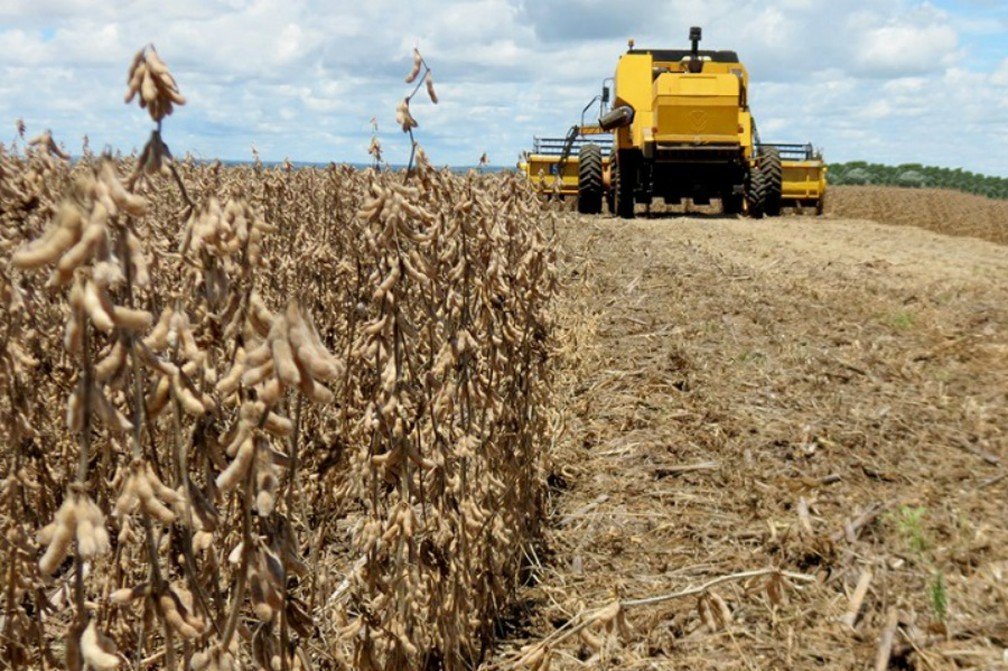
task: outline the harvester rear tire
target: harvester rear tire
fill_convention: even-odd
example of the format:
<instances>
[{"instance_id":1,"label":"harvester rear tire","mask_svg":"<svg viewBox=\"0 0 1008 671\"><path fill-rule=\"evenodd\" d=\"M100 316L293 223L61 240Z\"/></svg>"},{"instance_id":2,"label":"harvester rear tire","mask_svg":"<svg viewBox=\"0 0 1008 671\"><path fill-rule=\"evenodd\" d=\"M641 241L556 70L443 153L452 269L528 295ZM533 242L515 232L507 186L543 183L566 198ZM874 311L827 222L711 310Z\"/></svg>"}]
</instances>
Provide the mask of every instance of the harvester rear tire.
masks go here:
<instances>
[{"instance_id":1,"label":"harvester rear tire","mask_svg":"<svg viewBox=\"0 0 1008 671\"><path fill-rule=\"evenodd\" d=\"M763 174L764 188L764 211L767 216L779 216L781 211L782 179L783 174L780 153L776 147L766 147L763 151L760 160L760 170Z\"/></svg>"},{"instance_id":2,"label":"harvester rear tire","mask_svg":"<svg viewBox=\"0 0 1008 671\"><path fill-rule=\"evenodd\" d=\"M578 212L582 214L599 214L602 209L603 185L603 161L601 148L592 142L582 146L579 152L578 177Z\"/></svg>"},{"instance_id":3,"label":"harvester rear tire","mask_svg":"<svg viewBox=\"0 0 1008 671\"><path fill-rule=\"evenodd\" d=\"M752 218L763 218L765 211L765 186L764 175L760 169L758 167L751 169L745 195L748 215Z\"/></svg>"},{"instance_id":4,"label":"harvester rear tire","mask_svg":"<svg viewBox=\"0 0 1008 671\"><path fill-rule=\"evenodd\" d=\"M614 213L621 218L633 219L635 215L634 202L634 184L630 176L631 167L627 165L628 160L619 161L617 157L613 164L612 173L612 186Z\"/></svg>"}]
</instances>

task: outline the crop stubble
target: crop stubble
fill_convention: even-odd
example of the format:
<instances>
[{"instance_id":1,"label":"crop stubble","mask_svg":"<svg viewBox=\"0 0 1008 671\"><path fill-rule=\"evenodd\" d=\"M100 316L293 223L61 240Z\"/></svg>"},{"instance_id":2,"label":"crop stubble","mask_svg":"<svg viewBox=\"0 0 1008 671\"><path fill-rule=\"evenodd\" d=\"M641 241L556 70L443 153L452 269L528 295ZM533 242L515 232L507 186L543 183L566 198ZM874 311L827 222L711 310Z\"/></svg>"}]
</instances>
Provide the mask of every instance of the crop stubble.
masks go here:
<instances>
[{"instance_id":1,"label":"crop stubble","mask_svg":"<svg viewBox=\"0 0 1008 671\"><path fill-rule=\"evenodd\" d=\"M1000 668L1008 642L1004 459L1008 456L1008 256L999 244L864 221L794 217L766 220L662 217L629 222L568 216L559 227L563 293L558 309L561 342L566 344L557 400L568 423L559 446L549 543L554 553L535 587L523 592L527 607L512 646L496 663L504 669L548 643L553 668L871 668L887 640L886 663L909 668ZM590 613L617 601L624 605L627 630L597 622L580 630ZM812 577L768 582L766 568ZM559 641L558 630L579 632Z\"/></svg>"}]
</instances>

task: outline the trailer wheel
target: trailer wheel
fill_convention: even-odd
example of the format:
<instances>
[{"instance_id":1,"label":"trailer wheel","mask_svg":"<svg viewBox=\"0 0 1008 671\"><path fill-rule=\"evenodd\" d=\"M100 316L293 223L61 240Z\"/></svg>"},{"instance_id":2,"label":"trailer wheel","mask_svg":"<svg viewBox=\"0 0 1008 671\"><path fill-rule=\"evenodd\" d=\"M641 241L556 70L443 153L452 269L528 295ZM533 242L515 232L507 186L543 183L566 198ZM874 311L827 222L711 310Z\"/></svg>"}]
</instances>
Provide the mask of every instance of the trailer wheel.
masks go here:
<instances>
[{"instance_id":1,"label":"trailer wheel","mask_svg":"<svg viewBox=\"0 0 1008 671\"><path fill-rule=\"evenodd\" d=\"M633 219L635 215L634 206L634 183L631 177L632 166L627 158L621 160L615 155L612 171L612 189L615 214L622 218Z\"/></svg>"},{"instance_id":2,"label":"trailer wheel","mask_svg":"<svg viewBox=\"0 0 1008 671\"><path fill-rule=\"evenodd\" d=\"M759 163L764 183L764 211L767 216L779 216L781 211L782 179L782 165L779 150L775 147L765 147Z\"/></svg>"},{"instance_id":3,"label":"trailer wheel","mask_svg":"<svg viewBox=\"0 0 1008 671\"><path fill-rule=\"evenodd\" d=\"M581 147L579 153L578 176L578 212L582 214L597 214L601 212L603 191L603 165L601 148L592 142Z\"/></svg>"}]
</instances>

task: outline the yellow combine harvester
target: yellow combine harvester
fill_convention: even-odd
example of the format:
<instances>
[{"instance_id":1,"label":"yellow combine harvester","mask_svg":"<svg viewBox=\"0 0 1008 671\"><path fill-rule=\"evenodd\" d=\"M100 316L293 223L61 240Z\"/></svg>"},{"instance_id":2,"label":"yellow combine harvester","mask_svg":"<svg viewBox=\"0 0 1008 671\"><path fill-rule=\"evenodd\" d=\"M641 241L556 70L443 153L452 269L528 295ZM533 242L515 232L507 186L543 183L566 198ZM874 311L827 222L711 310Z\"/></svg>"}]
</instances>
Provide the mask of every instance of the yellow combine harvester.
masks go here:
<instances>
[{"instance_id":1,"label":"yellow combine harvester","mask_svg":"<svg viewBox=\"0 0 1008 671\"><path fill-rule=\"evenodd\" d=\"M773 148L758 156L756 152L757 131L748 103L748 73L735 52L700 50L701 28L690 29L691 50L659 50L631 48L619 58L614 79L614 99L611 111L599 118L601 127L614 131L613 199L615 212L622 217L634 217L634 203L650 204L655 195L672 204L689 197L696 204L708 204L711 198L719 198L726 213L748 212L751 216L760 217L779 202L782 173L779 154Z\"/></svg>"},{"instance_id":2,"label":"yellow combine harvester","mask_svg":"<svg viewBox=\"0 0 1008 671\"><path fill-rule=\"evenodd\" d=\"M634 49L634 44L620 57L613 80L613 101L607 112L604 108L610 97L610 88L603 87L598 128L582 125L572 128L564 148L555 160L547 153L533 152L520 167L545 192L573 193L576 174L579 212L598 213L607 200L610 210L622 217L633 217L636 203L650 204L656 196L668 203L679 203L687 197L700 206L718 198L726 214L745 212L754 217L777 214L786 202L820 201L825 187L825 170L819 158L783 160L778 145L762 145L748 103L749 75L734 51L700 51L701 28L690 30L691 50ZM612 132L612 145L608 153L588 136L595 132ZM572 139L577 139L578 159L571 158ZM818 193L809 185L818 183Z\"/></svg>"}]
</instances>

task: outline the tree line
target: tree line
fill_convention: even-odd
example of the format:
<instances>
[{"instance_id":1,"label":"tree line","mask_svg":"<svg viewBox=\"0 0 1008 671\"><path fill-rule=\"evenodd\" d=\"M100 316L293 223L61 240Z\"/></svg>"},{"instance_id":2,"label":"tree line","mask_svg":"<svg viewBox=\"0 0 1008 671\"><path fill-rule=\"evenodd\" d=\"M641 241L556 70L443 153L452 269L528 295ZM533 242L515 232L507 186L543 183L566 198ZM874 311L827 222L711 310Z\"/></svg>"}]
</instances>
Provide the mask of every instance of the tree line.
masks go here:
<instances>
[{"instance_id":1,"label":"tree line","mask_svg":"<svg viewBox=\"0 0 1008 671\"><path fill-rule=\"evenodd\" d=\"M1008 178L984 175L959 168L953 169L911 163L892 166L861 161L854 161L845 163L829 164L828 181L835 185L881 185L914 188L941 188L952 189L997 199L1008 199Z\"/></svg>"}]
</instances>

